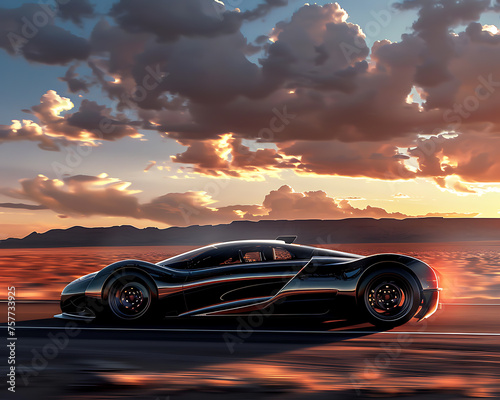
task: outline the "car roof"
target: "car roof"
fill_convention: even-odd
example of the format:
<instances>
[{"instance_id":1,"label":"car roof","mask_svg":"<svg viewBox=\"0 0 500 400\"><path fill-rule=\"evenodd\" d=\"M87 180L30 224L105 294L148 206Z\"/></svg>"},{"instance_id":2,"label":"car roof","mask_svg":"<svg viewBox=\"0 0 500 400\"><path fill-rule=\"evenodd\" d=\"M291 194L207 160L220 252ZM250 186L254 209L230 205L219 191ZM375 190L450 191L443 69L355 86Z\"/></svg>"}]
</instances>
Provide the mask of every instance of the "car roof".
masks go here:
<instances>
[{"instance_id":1,"label":"car roof","mask_svg":"<svg viewBox=\"0 0 500 400\"><path fill-rule=\"evenodd\" d=\"M218 248L229 246L250 245L280 245L278 246L289 245L285 241L277 240L239 240L235 241L223 242L212 244L211 246Z\"/></svg>"}]
</instances>

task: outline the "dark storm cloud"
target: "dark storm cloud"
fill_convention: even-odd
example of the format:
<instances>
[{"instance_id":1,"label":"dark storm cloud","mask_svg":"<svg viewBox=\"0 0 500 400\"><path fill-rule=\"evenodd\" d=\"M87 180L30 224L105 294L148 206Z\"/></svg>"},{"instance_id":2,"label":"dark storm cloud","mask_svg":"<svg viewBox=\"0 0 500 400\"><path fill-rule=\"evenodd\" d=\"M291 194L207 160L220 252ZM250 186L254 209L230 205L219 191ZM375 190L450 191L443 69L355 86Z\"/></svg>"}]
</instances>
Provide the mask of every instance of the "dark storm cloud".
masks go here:
<instances>
[{"instance_id":1,"label":"dark storm cloud","mask_svg":"<svg viewBox=\"0 0 500 400\"><path fill-rule=\"evenodd\" d=\"M445 101L448 96L444 98L439 96L443 85L449 85L448 89L453 93L460 84L449 71L448 65L452 58L458 55L454 39L450 34L450 29L460 24L464 24L478 20L483 12L490 8L490 0L440 0L436 1L422 0L406 0L394 5L397 9L403 10L412 9L418 9L418 18L413 24L414 33L426 42L426 48L420 55L421 59L415 72L415 84L428 89L427 108L440 107L444 106L449 107L450 103Z\"/></svg>"},{"instance_id":2,"label":"dark storm cloud","mask_svg":"<svg viewBox=\"0 0 500 400\"><path fill-rule=\"evenodd\" d=\"M65 119L67 130L61 127L60 132L70 135L76 130L77 138L82 131L89 132L100 132L94 136L97 139L110 140L114 140L128 136L140 136L134 126L139 124L128 120L125 116L120 114L113 116L110 108L92 101L87 100L83 100L78 111L70 115ZM106 125L106 130L102 127Z\"/></svg>"},{"instance_id":3,"label":"dark storm cloud","mask_svg":"<svg viewBox=\"0 0 500 400\"><path fill-rule=\"evenodd\" d=\"M91 18L95 16L94 7L88 0L67 0L58 5L59 15L62 19L70 20L78 26L82 26L83 22L83 18Z\"/></svg>"},{"instance_id":4,"label":"dark storm cloud","mask_svg":"<svg viewBox=\"0 0 500 400\"><path fill-rule=\"evenodd\" d=\"M137 63L133 71L135 82L143 82L145 77L148 73L147 66L156 65L165 65L161 70L166 75L155 91L167 91L173 94L188 98L196 103L207 104L217 102L226 102L234 99L239 96L253 96L256 91L256 86L260 83L259 78L260 74L258 66L248 60L245 54L247 42L240 32L215 38L181 38L175 43L148 47L145 52L136 58ZM148 92L153 94L155 90Z\"/></svg>"},{"instance_id":5,"label":"dark storm cloud","mask_svg":"<svg viewBox=\"0 0 500 400\"><path fill-rule=\"evenodd\" d=\"M76 63L69 68L64 76L59 78L60 81L66 82L68 86L68 90L72 93L76 93L80 91L88 93L89 89L89 83L84 79L78 78L79 74L75 72L75 71L78 66Z\"/></svg>"},{"instance_id":6,"label":"dark storm cloud","mask_svg":"<svg viewBox=\"0 0 500 400\"><path fill-rule=\"evenodd\" d=\"M380 39L369 49L359 25L348 22L347 13L337 4L305 5L250 43L241 31L242 22L262 18L272 9L286 4L285 0L268 0L247 11L229 11L219 2L212 0L120 0L111 10L114 23L102 18L94 27L88 42L54 25L53 19L35 36L20 47L27 59L48 63L63 63L76 59L86 59L93 77L79 77L73 64L62 78L71 92L85 92L91 84L100 87L106 96L117 102L118 111L130 109L137 113L141 125L95 102L83 101L79 110L62 116L53 110L69 111L68 103L52 94L33 110L41 125L18 123L0 128L0 141L33 140L46 149L57 149L54 138L73 140L98 139L94 132L100 119L108 119L113 131L101 136L107 141L129 136L137 137L139 127L157 130L162 136L175 139L188 148L172 160L192 167L195 172L211 175L223 174L245 178L248 173L289 168L300 173L368 177L379 179L411 179L417 176L429 177L440 183L452 174L471 181L500 180L500 174L493 164L500 128L500 74L500 36L494 27L482 26L477 20L492 9L488 0L404 0L395 5L398 10L416 9L418 16L411 31L396 42ZM3 32L21 32L24 15L30 19L41 6L31 4L12 10L0 10ZM456 137L445 140L428 154L415 146L420 135L436 137L444 132L456 132ZM274 143L274 149L244 149L243 140ZM220 154L221 140L229 134L231 138L226 143L231 159ZM7 48L11 44L4 34L0 39L0 46ZM420 104L410 98L416 91L420 97ZM408 168L407 157L414 161L414 168ZM247 57L257 51L258 60ZM410 149L406 156L399 149Z\"/></svg>"},{"instance_id":7,"label":"dark storm cloud","mask_svg":"<svg viewBox=\"0 0 500 400\"><path fill-rule=\"evenodd\" d=\"M272 34L277 40L269 46L267 57L261 60L264 75L271 75L275 79L292 87L302 86L327 90L336 90L351 91L355 89L355 85L353 81L359 73L365 72L367 66L364 62L369 53L359 26L344 22L347 14L336 4L328 4L324 6L312 5L302 7L294 14L289 22L279 22L274 29ZM356 52L350 57L346 57L346 49L355 48ZM359 62L363 64L355 65Z\"/></svg>"},{"instance_id":8,"label":"dark storm cloud","mask_svg":"<svg viewBox=\"0 0 500 400\"><path fill-rule=\"evenodd\" d=\"M94 54L103 55L105 59L91 60L89 64L95 77L111 99L118 100L120 108L167 109L178 107L179 99L202 103L222 102L231 100L240 95L255 96L263 86L259 78L259 67L247 59L248 45L246 38L239 32L217 37L181 37L176 41L165 43L159 43L148 34L132 34L118 27L109 25L106 21L100 21L93 30L90 41ZM119 82L109 82L109 75L119 78Z\"/></svg>"},{"instance_id":9,"label":"dark storm cloud","mask_svg":"<svg viewBox=\"0 0 500 400\"><path fill-rule=\"evenodd\" d=\"M105 57L107 70L111 73L129 74L134 65L134 58L143 52L147 42L151 40L151 36L147 34L130 33L118 26L111 25L106 19L100 19L93 28L90 38L90 43L93 54Z\"/></svg>"},{"instance_id":10,"label":"dark storm cloud","mask_svg":"<svg viewBox=\"0 0 500 400\"><path fill-rule=\"evenodd\" d=\"M12 9L0 9L0 46L12 55L19 54L31 61L47 64L65 64L73 60L86 60L90 53L90 47L86 39L80 37L54 24L55 11L43 4L24 4L18 8Z\"/></svg>"},{"instance_id":11,"label":"dark storm cloud","mask_svg":"<svg viewBox=\"0 0 500 400\"><path fill-rule=\"evenodd\" d=\"M359 27L345 22L346 14L338 5L329 4L322 7L316 5L304 6L295 13L290 22L279 23L275 29L276 40L262 59L260 69L247 61L241 49L245 43L235 34L221 38L180 40L163 51L156 49L144 64L166 60L165 71L170 73L166 79L168 89L192 100L188 105L189 119L183 127L158 112L155 122L174 137L189 139L212 139L221 133L234 132L241 137L256 139L262 129L266 128L278 117L282 123L268 140L277 142L307 138L311 140L340 139L344 141L379 140L415 133L418 120L422 119L417 106L409 106L403 101L412 88L411 75L404 71L369 70L365 58L369 53ZM194 58L203 60L193 65L184 58L175 58L176 54L185 54L189 49ZM344 46L356 47L358 53L348 58L344 52ZM288 117L293 115L293 123Z\"/></svg>"},{"instance_id":12,"label":"dark storm cloud","mask_svg":"<svg viewBox=\"0 0 500 400\"><path fill-rule=\"evenodd\" d=\"M400 8L419 8L419 16L412 33L404 35L399 42L380 41L375 43L370 54L370 68L366 62L367 50L357 26L345 22L345 14L337 5L301 7L288 22L279 22L271 35L275 41L261 60L261 73L259 79L271 91L262 96L241 96L230 101L220 102L199 101L190 103L182 118L173 119L171 113L161 112L149 116L159 127L188 147L187 151L174 157L174 161L194 165L194 171L211 175L221 173L236 176L245 170L228 164L228 160L217 157L218 136L228 132L237 137L276 143L278 148L266 162L266 166L257 165L257 157L249 157L245 169L253 165L258 169L289 167L298 172L333 175L370 177L380 179L412 179L417 176L445 177L453 174L470 182L500 181L500 176L494 162L500 128L500 117L497 111L500 106L500 76L497 72L500 64L500 36L495 30L473 21L489 10L488 2L466 0L432 2L418 1L401 3ZM459 136L443 141L430 152L422 152L421 143L414 149L419 134L436 134L453 130ZM413 89L418 91L423 101L423 107L406 99ZM358 49L347 57L339 51L339 44L348 44L347 49ZM410 157L418 164L417 170L409 169L404 163ZM466 31L455 33L450 29L468 23ZM400 154L396 147L412 149L408 155ZM345 73L345 79L339 80L344 86L336 85L335 77ZM293 156L299 163L285 161ZM285 123L280 125L278 116L284 117ZM458 183L454 190L465 191ZM230 151L233 158L238 152L234 149Z\"/></svg>"},{"instance_id":13,"label":"dark storm cloud","mask_svg":"<svg viewBox=\"0 0 500 400\"><path fill-rule=\"evenodd\" d=\"M500 43L500 36L493 34L490 32L483 30L483 26L479 23L475 22L471 22L467 27L465 31L472 41L482 43L495 45Z\"/></svg>"},{"instance_id":14,"label":"dark storm cloud","mask_svg":"<svg viewBox=\"0 0 500 400\"><path fill-rule=\"evenodd\" d=\"M283 7L288 5L288 0L264 0L264 3L258 4L256 8L251 10L248 10L240 14L242 20L247 20L249 21L261 18L265 16L274 8Z\"/></svg>"},{"instance_id":15,"label":"dark storm cloud","mask_svg":"<svg viewBox=\"0 0 500 400\"><path fill-rule=\"evenodd\" d=\"M177 40L180 36L195 37L210 37L235 33L239 30L243 22L263 17L274 8L287 5L288 0L267 0L262 4L257 5L255 9L243 12L231 11L226 10L223 4L214 0L171 0L167 2L160 0L121 0L113 6L110 13L121 27L131 33L153 33L160 41L170 41Z\"/></svg>"}]
</instances>

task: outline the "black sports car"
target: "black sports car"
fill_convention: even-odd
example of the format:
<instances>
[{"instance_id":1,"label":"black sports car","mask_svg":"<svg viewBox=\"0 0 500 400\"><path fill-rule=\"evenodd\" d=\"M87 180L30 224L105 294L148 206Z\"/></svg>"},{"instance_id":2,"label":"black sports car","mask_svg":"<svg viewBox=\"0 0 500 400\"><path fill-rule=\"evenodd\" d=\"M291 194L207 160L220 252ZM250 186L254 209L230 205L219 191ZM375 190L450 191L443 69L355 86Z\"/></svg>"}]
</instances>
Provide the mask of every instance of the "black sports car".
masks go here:
<instances>
[{"instance_id":1,"label":"black sports car","mask_svg":"<svg viewBox=\"0 0 500 400\"><path fill-rule=\"evenodd\" d=\"M86 275L70 283L62 292L61 301L62 313L55 317L86 320L102 317L125 321L178 316L197 316L246 315L257 312L266 312L274 315L329 316L337 311L343 311L347 317L361 315L376 326L389 327L405 323L414 317L420 320L431 316L438 309L439 297L438 276L432 268L418 259L398 254L382 254L363 256L309 246L292 244L296 236L285 236L272 240L243 240L210 245L175 256L155 264L137 260L126 260L114 263L97 272Z\"/></svg>"}]
</instances>

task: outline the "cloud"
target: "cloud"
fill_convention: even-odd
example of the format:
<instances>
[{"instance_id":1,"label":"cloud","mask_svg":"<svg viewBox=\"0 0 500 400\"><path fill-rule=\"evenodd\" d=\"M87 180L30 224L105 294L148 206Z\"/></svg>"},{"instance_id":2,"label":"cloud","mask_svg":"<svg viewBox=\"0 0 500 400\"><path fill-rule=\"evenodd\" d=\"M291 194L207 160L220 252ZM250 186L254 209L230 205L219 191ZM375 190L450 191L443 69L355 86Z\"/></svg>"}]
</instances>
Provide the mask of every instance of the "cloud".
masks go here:
<instances>
[{"instance_id":1,"label":"cloud","mask_svg":"<svg viewBox=\"0 0 500 400\"><path fill-rule=\"evenodd\" d=\"M487 72L500 62L491 50L498 42L494 29L474 22L487 8L484 1L437 2L407 1L395 6L400 9L416 8L420 14L411 33L402 36L401 42L377 41L370 52L358 25L347 22L348 15L338 4L306 5L298 9L289 20L278 22L270 35L274 43L258 40L264 51L257 65L246 58L248 42L240 31L241 21L259 17L274 8L285 5L285 1L267 1L246 12L228 11L219 2L182 1L171 3L167 11L162 3L152 0L145 3L132 0L121 0L110 11L118 23L116 27L103 19L96 24L90 38L92 56L89 64L99 84L109 97L119 102L118 109L135 108L147 129L155 129L187 146L187 151L174 156L172 161L192 165L194 172L248 178L248 171L258 172L294 168L299 172L327 175L363 176L381 179L412 179L418 174L409 168L398 148L412 147L419 134L446 130L455 119L461 118L459 127L465 134L478 129L481 123L496 121L493 113L500 103L499 95L494 91L469 117L463 117L453 106L466 102L480 74L491 83L482 90L496 89L496 77L489 78ZM444 176L442 163L409 153L419 164L419 176ZM100 117L105 111L95 104L83 103L79 114L68 119L63 134L74 137L82 126L70 127L86 111ZM73 65L64 78L72 91L85 90L87 82L77 76ZM275 143L277 148L250 150L251 145L243 145L242 139ZM232 137L228 156L221 156L216 147L229 131ZM409 93L416 88L420 91L425 107L406 101ZM109 139L129 136L133 130L119 128ZM451 34L448 29L470 22L465 32ZM162 14L175 19L171 24L166 24ZM114 118L117 128L123 122L118 118ZM144 82L155 84L144 90Z\"/></svg>"},{"instance_id":2,"label":"cloud","mask_svg":"<svg viewBox=\"0 0 500 400\"><path fill-rule=\"evenodd\" d=\"M395 7L402 10L413 9L418 9L418 18L412 26L416 34L426 42L425 52L420 55L421 61L417 67L415 74L415 83L423 87L435 87L453 78L447 67L449 62L455 55L455 47L450 35L449 29L458 25L478 20L483 12L489 9L491 0L464 0L456 1L440 0L436 1L416 0L405 0L400 3L396 3Z\"/></svg>"},{"instance_id":3,"label":"cloud","mask_svg":"<svg viewBox=\"0 0 500 400\"><path fill-rule=\"evenodd\" d=\"M366 67L366 63L361 63L356 67L352 67L358 62L364 62L370 51L364 42L364 35L357 25L345 22L348 14L336 3L322 6L310 5L302 7L294 14L289 22L279 22L273 30L272 37L275 42L268 47L268 56L262 60L263 75L268 79L272 79L291 87L302 87L315 88L321 90L339 90L349 92L355 90L355 78ZM351 54L350 49L356 49Z\"/></svg>"},{"instance_id":4,"label":"cloud","mask_svg":"<svg viewBox=\"0 0 500 400\"><path fill-rule=\"evenodd\" d=\"M110 14L123 29L133 33L152 33L161 41L173 41L178 39L182 36L187 37L211 37L230 34L237 32L244 21L249 21L264 17L270 11L274 8L287 5L288 0L266 0L255 8L244 12L226 10L222 2L214 0L171 0L167 2L156 0L121 0L112 7Z\"/></svg>"},{"instance_id":5,"label":"cloud","mask_svg":"<svg viewBox=\"0 0 500 400\"><path fill-rule=\"evenodd\" d=\"M156 0L121 0L113 6L110 13L122 28L133 33L153 33L162 41L172 41L177 39L181 36L212 36L233 33L240 29L241 21L237 12L226 11L222 3L211 0L206 1L200 0L173 0L167 3Z\"/></svg>"},{"instance_id":6,"label":"cloud","mask_svg":"<svg viewBox=\"0 0 500 400\"><path fill-rule=\"evenodd\" d=\"M136 195L138 191L129 189L130 183L102 174L98 176L79 175L66 178L64 180L50 179L42 175L35 178L20 181L21 188L17 189L2 190L2 194L36 203L41 207L49 209L60 215L75 217L87 217L97 215L145 219L170 225L182 226L196 224L208 224L227 223L235 220L290 219L332 219L358 217L383 218L406 218L411 216L398 212L389 212L381 208L368 205L364 208L353 207L347 199L336 199L327 195L324 191L295 192L290 186L284 185L266 195L262 203L257 205L234 205L217 207L214 200L205 192L191 191L180 193L169 193L155 198L148 202L141 203ZM451 214L455 216L475 216L476 214Z\"/></svg>"},{"instance_id":7,"label":"cloud","mask_svg":"<svg viewBox=\"0 0 500 400\"><path fill-rule=\"evenodd\" d=\"M400 153L395 145L373 142L344 143L339 141L299 141L283 143L278 143L276 149L264 148L251 149L243 144L241 138L235 138L228 134L219 139L209 140L178 140L179 143L187 147L186 151L171 157L172 162L190 164L194 172L205 175L218 176L224 175L236 177L247 178L267 172L275 172L285 169L292 169L298 174L334 175L358 177L367 177L387 180L415 178L416 173L408 168L403 162L410 157Z\"/></svg>"},{"instance_id":8,"label":"cloud","mask_svg":"<svg viewBox=\"0 0 500 400\"><path fill-rule=\"evenodd\" d=\"M127 76L131 76L134 65L134 58L144 51L146 43L152 41L151 35L145 34L131 33L126 31L118 26L112 25L105 19L100 19L96 24L93 29L90 36L90 43L93 56L97 56L105 61L103 67L106 67L109 73L114 74L121 74L122 77Z\"/></svg>"},{"instance_id":9,"label":"cloud","mask_svg":"<svg viewBox=\"0 0 500 400\"><path fill-rule=\"evenodd\" d=\"M187 147L185 152L173 155L172 161L183 164L199 174L254 179L260 175L290 169L300 174L333 175L374 178L384 180L426 178L443 183L444 177L455 176L463 183L500 181L495 155L500 127L500 77L497 73L500 62L500 35L496 26L479 24L482 15L492 10L488 0L404 0L395 5L398 10L416 10L418 17L409 33L404 34L399 41L379 40L369 49L360 26L350 22L347 13L337 3L324 5L306 4L275 25L270 34L261 34L250 44L241 28L243 23L264 17L273 9L287 4L286 0L265 0L247 11L229 10L219 1L211 0L119 0L111 9L110 18L103 18L95 24L87 41L55 25L53 15L28 41L23 37L36 14L48 10L41 5L25 5L18 8L0 10L0 46L12 54L23 54L28 60L52 64L64 64L77 60L86 60L93 77L79 76L73 63L61 79L74 94L98 87L117 104L118 113L107 107L85 99L76 111L69 100L49 91L32 110L40 122L24 121L0 127L0 141L29 140L50 151L68 142L93 142L139 136L137 128L150 129ZM60 15L76 23L95 13L87 0L73 0L60 9ZM430 152L424 151L430 137L443 137L447 139ZM13 48L10 32L22 37ZM139 121L131 121L123 113L136 113ZM98 133L102 121L109 125L109 131ZM410 100L416 91L421 101Z\"/></svg>"},{"instance_id":10,"label":"cloud","mask_svg":"<svg viewBox=\"0 0 500 400\"><path fill-rule=\"evenodd\" d=\"M425 47L419 55L419 61L416 67L414 78L415 84L426 90L426 108L431 109L437 107L448 107L453 104L450 99L464 82L457 79L450 69L450 64L457 56L462 60L467 60L461 53L460 45L461 39L451 34L450 29L462 24L473 23L479 19L482 13L490 9L490 0L466 0L454 1L442 0L436 1L414 0L405 0L400 3L396 3L395 7L401 10L418 9L418 19L413 23L414 35L423 40Z\"/></svg>"},{"instance_id":11,"label":"cloud","mask_svg":"<svg viewBox=\"0 0 500 400\"><path fill-rule=\"evenodd\" d=\"M493 25L484 25L484 26L477 22L471 22L467 27L465 31L472 41L476 42L497 45L500 41L500 37L498 34L498 28Z\"/></svg>"},{"instance_id":12,"label":"cloud","mask_svg":"<svg viewBox=\"0 0 500 400\"><path fill-rule=\"evenodd\" d=\"M79 74L75 72L75 71L79 64L74 64L67 70L65 76L58 79L61 81L66 82L68 86L68 90L72 93L76 93L80 91L87 93L89 92L89 84L84 79L78 78Z\"/></svg>"},{"instance_id":13,"label":"cloud","mask_svg":"<svg viewBox=\"0 0 500 400\"><path fill-rule=\"evenodd\" d=\"M277 126L264 140L276 143L295 140L338 140L346 142L391 140L397 138L407 138L408 144L423 130L443 123L441 114L433 111L422 113L417 103L407 104L405 100L412 89L414 66L400 63L386 66L392 59L402 57L382 50L386 44L377 44L372 55L372 69L367 60L369 50L364 41L364 36L358 26L345 21L347 14L336 3L324 6L308 5L300 8L289 22L279 22L275 28L275 42L268 46L265 55L259 60L261 67L248 61L244 54L245 40L239 33L213 38L182 38L174 43L152 46L137 58L137 71L144 71L146 65L163 63L161 70L169 75L158 88L184 100L185 107L177 112L183 116L173 120L160 112L150 115L149 120L157 124L157 129L176 139L207 140L231 132L237 137L260 141L261 132L270 130L270 125ZM178 56L187 52L201 61L194 66ZM408 49L391 48L395 52L406 54ZM343 46L351 49L352 54L343 51ZM141 76L136 74L135 81L140 82ZM375 68L375 62L380 63L381 68ZM419 49L414 47L412 53Z\"/></svg>"},{"instance_id":14,"label":"cloud","mask_svg":"<svg viewBox=\"0 0 500 400\"><path fill-rule=\"evenodd\" d=\"M20 189L13 189L3 193L18 198L29 199L61 215L77 217L87 217L96 215L129 217L139 219L147 219L172 225L186 225L192 223L210 223L220 221L230 221L238 216L229 208L216 209L209 206L214 202L210 197L201 192L171 193L155 198L150 202L141 204L136 196L137 191L129 189L130 183L111 178L104 174L97 176L88 176L84 175L74 176L61 180L56 179L52 180L42 175L35 178L22 180Z\"/></svg>"},{"instance_id":15,"label":"cloud","mask_svg":"<svg viewBox=\"0 0 500 400\"><path fill-rule=\"evenodd\" d=\"M184 152L171 157L171 161L178 163L186 163L195 165L194 171L216 176L223 172L229 173L230 169L230 162L225 158L224 154L229 147L228 143L221 140L207 140L203 141L180 141L180 143L188 146L188 149Z\"/></svg>"},{"instance_id":16,"label":"cloud","mask_svg":"<svg viewBox=\"0 0 500 400\"><path fill-rule=\"evenodd\" d=\"M0 203L0 207L5 208L17 209L34 210L45 210L49 208L43 205L33 205L21 203Z\"/></svg>"},{"instance_id":17,"label":"cloud","mask_svg":"<svg viewBox=\"0 0 500 400\"><path fill-rule=\"evenodd\" d=\"M90 39L93 53L106 58L91 58L89 64L100 85L110 98L119 100L119 108L162 109L170 109L178 104L177 98L184 104L185 99L206 103L231 100L241 94L252 95L259 90L259 68L246 58L248 44L245 37L239 32L216 37L179 37L176 41L165 43L158 43L148 34L133 34L119 27L113 26L103 20L95 26ZM118 78L118 82L110 82L107 76Z\"/></svg>"},{"instance_id":18,"label":"cloud","mask_svg":"<svg viewBox=\"0 0 500 400\"><path fill-rule=\"evenodd\" d=\"M143 172L147 172L158 163L155 161L150 161L150 163L144 168Z\"/></svg>"},{"instance_id":19,"label":"cloud","mask_svg":"<svg viewBox=\"0 0 500 400\"><path fill-rule=\"evenodd\" d=\"M114 42L127 43L124 30L101 23L95 28L91 42L96 50L99 46L109 54L109 65L100 65L111 74L118 72L122 84L113 85L100 78L101 84L113 99L119 98L124 85L132 75L134 84L139 85L147 78L147 67L157 69L166 76L154 89L146 91L145 98L132 104L144 109L169 109L164 93L185 105L176 110L177 118L164 117L162 110L150 116L150 121L155 122L159 131L168 133L171 137L196 140L213 139L219 135L234 132L235 136L255 140L261 130L268 127L277 109L281 114L286 109L297 118L283 130L275 131L271 140L275 142L287 140L303 139L306 129L310 140L328 140L337 138L343 141L370 140L382 140L418 133L417 127L422 117L416 104L412 106L403 101L412 88L411 75L391 76L388 71L378 70L368 71L367 57L369 50L364 42L364 36L357 25L345 22L347 15L336 3L324 6L310 5L300 8L289 22L278 23L275 29L276 41L268 47L267 52L260 61L261 67L249 61L246 56L247 41L239 31L219 36L189 37L183 36L169 43L155 43L142 36L135 35L136 40L144 39L138 46L102 46L104 37L114 37ZM346 56L343 46L356 49L354 55ZM115 59L125 60L118 64ZM190 62L195 58L197 63Z\"/></svg>"},{"instance_id":20,"label":"cloud","mask_svg":"<svg viewBox=\"0 0 500 400\"><path fill-rule=\"evenodd\" d=\"M472 189L466 185L461 182L455 182L453 185L453 189L458 192L465 193L478 193L473 189Z\"/></svg>"},{"instance_id":21,"label":"cloud","mask_svg":"<svg viewBox=\"0 0 500 400\"><path fill-rule=\"evenodd\" d=\"M41 126L30 120L22 120L24 121L13 120L11 125L0 125L0 144L8 142L21 141L27 141L38 142L39 147L44 150L57 151L59 147L52 138L45 134Z\"/></svg>"},{"instance_id":22,"label":"cloud","mask_svg":"<svg viewBox=\"0 0 500 400\"><path fill-rule=\"evenodd\" d=\"M58 4L59 16L63 19L72 21L75 25L82 26L83 24L83 18L91 18L95 16L94 7L88 0L67 0Z\"/></svg>"},{"instance_id":23,"label":"cloud","mask_svg":"<svg viewBox=\"0 0 500 400\"><path fill-rule=\"evenodd\" d=\"M163 104L160 98L165 91L172 96L187 99L192 103L207 104L223 104L236 99L240 96L253 97L257 96L263 89L258 66L248 60L246 55L248 40L239 32L218 37L181 37L176 42L166 44L148 43L144 52L136 56L132 74L134 80L137 85L142 85L147 76L151 74L151 69L160 71L156 74L163 77L152 90L146 91L146 98L138 102L141 108L157 108Z\"/></svg>"},{"instance_id":24,"label":"cloud","mask_svg":"<svg viewBox=\"0 0 500 400\"><path fill-rule=\"evenodd\" d=\"M429 217L433 217L452 218L473 218L479 215L479 213L459 213L453 212L445 213L436 212L432 213L429 213L424 216Z\"/></svg>"},{"instance_id":25,"label":"cloud","mask_svg":"<svg viewBox=\"0 0 500 400\"><path fill-rule=\"evenodd\" d=\"M268 212L268 217L272 219L292 219L292 215L298 216L301 215L300 219L311 218L331 218L333 219L345 217L345 212L335 200L322 191L312 191L303 193L295 192L289 185L284 185L277 190L271 191L265 198L263 202L263 206Z\"/></svg>"},{"instance_id":26,"label":"cloud","mask_svg":"<svg viewBox=\"0 0 500 400\"><path fill-rule=\"evenodd\" d=\"M418 159L419 170L416 175L427 177L445 177L455 175L465 182L500 182L500 167L497 161L497 155L500 150L500 138L484 131L475 133L461 134L450 137L442 136L435 136L420 141L419 146L410 149L409 153Z\"/></svg>"},{"instance_id":27,"label":"cloud","mask_svg":"<svg viewBox=\"0 0 500 400\"><path fill-rule=\"evenodd\" d=\"M120 216L127 215L138 217L138 200L132 195L138 192L127 189L128 184L113 178L108 178L105 174L97 177L91 176L72 176L63 181L56 179L52 180L42 175L32 179L21 180L21 189L12 190L10 194L20 198L29 199L60 214L76 216L109 215Z\"/></svg>"},{"instance_id":28,"label":"cloud","mask_svg":"<svg viewBox=\"0 0 500 400\"><path fill-rule=\"evenodd\" d=\"M112 141L126 136L139 139L142 135L137 132L137 123L130 121L122 114L112 115L112 109L88 100L83 100L77 112L60 115L62 113L73 109L74 105L69 98L61 97L54 90L50 90L41 97L40 104L33 106L30 112L39 119L39 124L30 120L14 121L11 126L0 125L0 143L25 140L39 141L39 147L45 150L59 150L61 143L66 145L73 141L92 145L101 140Z\"/></svg>"},{"instance_id":29,"label":"cloud","mask_svg":"<svg viewBox=\"0 0 500 400\"><path fill-rule=\"evenodd\" d=\"M473 148L488 153L488 142L494 142L500 127L497 110L500 105L499 77L492 73L500 61L495 50L499 43L493 28L484 27L472 22L464 33L450 34L449 28L476 19L485 9L485 1L462 1L442 3L443 13L450 12L443 20L444 29L436 27L441 39L434 42L430 34L439 20L423 10L413 34L404 35L400 42L379 41L372 48L370 67L365 63L366 49L359 44L363 34L356 26L345 22L346 14L338 5L320 6L304 6L297 11L289 22L277 23L274 34L275 42L268 47L266 56L261 59L261 72L253 86L259 87L259 82L266 82L266 87L272 91L256 97L240 91L243 96L222 102L209 102L200 97L172 118L172 113L148 114L149 120L156 123L159 130L191 147L203 148L213 155L211 166L201 166L193 149L173 161L188 163L190 159L196 171L225 173L228 160L218 160L210 150L221 135L231 131L234 138L274 142L279 147L272 155L275 160L266 160L269 168L286 166L310 173L350 176L365 176L380 179L412 179L417 176L442 176L448 174L441 162L432 167L430 158L420 157L414 152L409 153L421 172L407 167L406 158L397 148L414 148L419 135L458 130L464 141L479 139ZM348 60L345 55L329 52L339 49L335 44L345 43L358 51L352 53L356 59ZM277 129L269 129L276 112L295 116ZM406 102L407 95L416 88L421 95L424 105ZM340 71L343 75L341 81L344 87L325 84ZM461 177L469 181L474 178L462 160ZM446 55L451 51L453 56L437 58L435 69L430 60L433 54ZM285 164L280 157L293 157L303 162ZM412 2L412 7L425 7L423 2ZM183 92L185 99L193 98L193 93ZM488 157L484 164L489 165L493 158ZM486 127L488 134L478 135ZM474 162L480 170L479 157ZM440 71L447 77L439 78Z\"/></svg>"},{"instance_id":30,"label":"cloud","mask_svg":"<svg viewBox=\"0 0 500 400\"><path fill-rule=\"evenodd\" d=\"M48 126L51 132L56 132L62 134L67 137L72 136L79 138L87 136L89 133L91 139L99 139L111 141L125 137L131 137L135 138L142 137L138 132L136 127L138 124L127 119L124 115L120 114L112 115L112 109L102 105L100 105L93 101L83 100L78 111L65 117L64 124L59 123L55 126L49 123Z\"/></svg>"},{"instance_id":31,"label":"cloud","mask_svg":"<svg viewBox=\"0 0 500 400\"><path fill-rule=\"evenodd\" d=\"M329 196L323 191L295 192L289 185L284 185L277 190L271 191L265 198L262 205L267 212L264 219L330 219L367 217L374 218L405 218L410 216L400 213L391 213L381 208L369 206L363 209L353 207L348 200L338 200Z\"/></svg>"},{"instance_id":32,"label":"cloud","mask_svg":"<svg viewBox=\"0 0 500 400\"><path fill-rule=\"evenodd\" d=\"M10 9L0 8L0 47L12 55L20 54L29 61L47 64L65 64L74 60L86 60L90 54L90 47L87 40L72 33L54 24L55 13L48 5L24 4L18 8Z\"/></svg>"},{"instance_id":33,"label":"cloud","mask_svg":"<svg viewBox=\"0 0 500 400\"><path fill-rule=\"evenodd\" d=\"M264 0L262 3L258 4L256 8L240 13L242 20L247 21L252 21L264 17L271 11L275 8L282 7L288 5L288 0Z\"/></svg>"},{"instance_id":34,"label":"cloud","mask_svg":"<svg viewBox=\"0 0 500 400\"><path fill-rule=\"evenodd\" d=\"M234 138L231 134L226 134L219 139L209 140L178 140L179 144L187 146L187 151L171 156L171 162L188 164L192 165L191 170L196 173L212 176L224 176L222 175L247 179L255 179L262 180L262 173L268 171L276 172L280 169L292 167L294 162L298 164L299 160L280 155L276 149L260 148L253 150L244 145L242 139L238 138Z\"/></svg>"},{"instance_id":35,"label":"cloud","mask_svg":"<svg viewBox=\"0 0 500 400\"><path fill-rule=\"evenodd\" d=\"M407 168L404 162L408 157L400 153L396 146L386 143L368 142L346 143L338 141L298 141L291 144L280 145L280 153L289 156L293 156L301 160L296 169L297 173L309 173L321 175L334 175L358 177L367 177L386 180L403 179L410 179L415 177L415 173Z\"/></svg>"}]
</instances>

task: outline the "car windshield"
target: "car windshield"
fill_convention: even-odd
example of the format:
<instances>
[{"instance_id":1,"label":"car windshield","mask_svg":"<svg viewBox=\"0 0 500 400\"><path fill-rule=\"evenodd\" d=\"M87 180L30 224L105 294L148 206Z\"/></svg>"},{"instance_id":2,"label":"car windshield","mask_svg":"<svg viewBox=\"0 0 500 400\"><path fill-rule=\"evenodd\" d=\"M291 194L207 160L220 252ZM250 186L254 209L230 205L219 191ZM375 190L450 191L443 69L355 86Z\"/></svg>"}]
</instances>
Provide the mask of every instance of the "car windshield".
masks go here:
<instances>
[{"instance_id":1,"label":"car windshield","mask_svg":"<svg viewBox=\"0 0 500 400\"><path fill-rule=\"evenodd\" d=\"M162 266L167 266L172 268L183 269L187 268L188 261L192 260L193 258L197 257L202 254L213 249L213 246L206 246L201 248L192 250L175 256L162 261L156 264Z\"/></svg>"}]
</instances>

